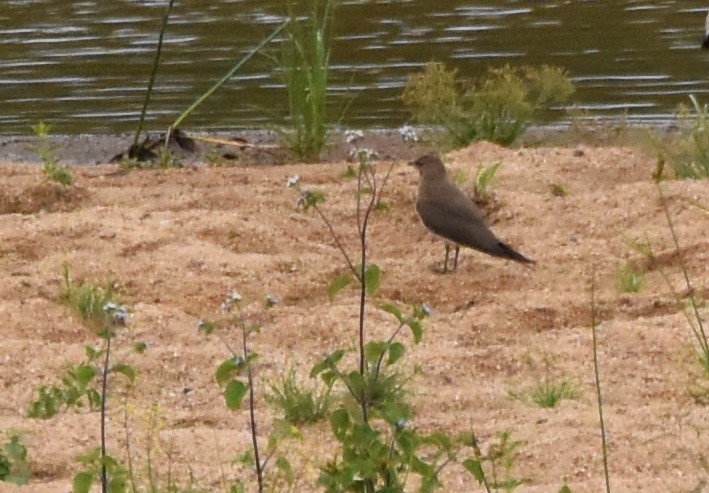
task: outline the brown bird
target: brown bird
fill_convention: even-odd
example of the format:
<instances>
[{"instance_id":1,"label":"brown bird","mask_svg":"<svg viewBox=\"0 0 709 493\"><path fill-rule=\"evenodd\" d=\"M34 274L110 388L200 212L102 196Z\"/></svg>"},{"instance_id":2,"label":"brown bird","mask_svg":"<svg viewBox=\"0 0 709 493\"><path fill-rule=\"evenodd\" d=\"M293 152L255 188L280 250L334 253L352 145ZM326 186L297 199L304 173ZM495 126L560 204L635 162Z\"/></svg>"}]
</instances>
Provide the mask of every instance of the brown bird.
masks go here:
<instances>
[{"instance_id":1,"label":"brown bird","mask_svg":"<svg viewBox=\"0 0 709 493\"><path fill-rule=\"evenodd\" d=\"M455 246L455 256L452 270L456 270L460 246L468 247L494 256L508 259L527 264L536 263L520 254L498 239L487 226L479 209L465 193L448 179L445 166L437 156L425 155L410 163L420 172L420 179L416 209L424 225L431 231L444 239L446 248L443 272L448 272L448 260L451 246Z\"/></svg>"}]
</instances>

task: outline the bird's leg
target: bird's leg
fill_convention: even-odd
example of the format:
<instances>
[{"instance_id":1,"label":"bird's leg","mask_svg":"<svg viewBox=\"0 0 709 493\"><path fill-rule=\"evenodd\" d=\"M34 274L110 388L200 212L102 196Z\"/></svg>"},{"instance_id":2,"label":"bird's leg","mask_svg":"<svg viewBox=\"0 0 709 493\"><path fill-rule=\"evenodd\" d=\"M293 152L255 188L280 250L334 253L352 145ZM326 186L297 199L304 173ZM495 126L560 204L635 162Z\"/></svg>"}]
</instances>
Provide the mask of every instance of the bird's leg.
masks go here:
<instances>
[{"instance_id":1,"label":"bird's leg","mask_svg":"<svg viewBox=\"0 0 709 493\"><path fill-rule=\"evenodd\" d=\"M460 247L456 243L455 248L455 252L453 268L452 270L455 271L457 268L458 259L459 255Z\"/></svg>"},{"instance_id":2,"label":"bird's leg","mask_svg":"<svg viewBox=\"0 0 709 493\"><path fill-rule=\"evenodd\" d=\"M448 260L450 248L450 246L446 241L445 246L445 256L442 273L445 274L447 273L448 269L447 270L448 264Z\"/></svg>"}]
</instances>

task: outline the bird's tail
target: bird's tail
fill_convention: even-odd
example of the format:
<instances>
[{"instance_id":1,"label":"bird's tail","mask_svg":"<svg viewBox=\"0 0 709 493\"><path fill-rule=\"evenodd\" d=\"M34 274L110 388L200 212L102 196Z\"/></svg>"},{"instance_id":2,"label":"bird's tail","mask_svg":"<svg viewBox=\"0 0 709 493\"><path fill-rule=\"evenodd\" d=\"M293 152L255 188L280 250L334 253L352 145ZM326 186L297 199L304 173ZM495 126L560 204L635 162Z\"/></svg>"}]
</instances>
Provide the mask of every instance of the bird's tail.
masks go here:
<instances>
[{"instance_id":1,"label":"bird's tail","mask_svg":"<svg viewBox=\"0 0 709 493\"><path fill-rule=\"evenodd\" d=\"M490 253L496 256L516 261L525 264L534 264L537 262L528 258L514 250L506 244L499 242L496 251Z\"/></svg>"}]
</instances>

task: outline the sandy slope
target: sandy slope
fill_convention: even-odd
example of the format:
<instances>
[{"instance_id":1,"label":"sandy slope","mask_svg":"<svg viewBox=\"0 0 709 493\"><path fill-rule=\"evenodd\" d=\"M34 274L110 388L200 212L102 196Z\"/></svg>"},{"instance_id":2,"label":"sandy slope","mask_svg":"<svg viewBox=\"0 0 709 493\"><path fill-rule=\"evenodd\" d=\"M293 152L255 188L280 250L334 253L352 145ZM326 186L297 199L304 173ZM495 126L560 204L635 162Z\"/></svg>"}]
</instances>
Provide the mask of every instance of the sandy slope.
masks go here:
<instances>
[{"instance_id":1,"label":"sandy slope","mask_svg":"<svg viewBox=\"0 0 709 493\"><path fill-rule=\"evenodd\" d=\"M422 344L411 350L406 365L422 364L424 371L413 383L416 418L411 425L427 430L464 431L474 427L486 449L499 431L508 430L523 443L514 473L530 481L517 491L556 492L565 481L575 493L603 490L599 429L592 370L589 284L595 270L598 286L600 360L614 492L687 492L708 479L709 409L694 400L687 389L698 383L687 323L662 280L661 267L681 292L679 263L651 176L653 159L624 148L540 149L507 150L485 143L448 155L447 163L472 177L480 164L503 161L493 189L500 208L491 215L497 235L539 263L533 270L464 250L458 272L450 276L437 273L444 249L424 231L414 211L416 171L397 164L385 197L392 210L377 214L371 228L371 256L384 271L378 300L404 304L427 302L433 309ZM139 370L139 388L129 395L133 455L145 455L151 405L158 404L160 450L153 452L165 473L165 454L170 451L173 470L183 479L191 469L201 486L224 492L218 463L223 461L225 478L245 477L228 462L248 447L247 414L227 412L212 377L215 367L228 353L216 339L206 339L195 329L199 319L215 314L224 295L234 289L243 295L247 313L264 327L251 341L260 356L257 375L259 390L293 364L303 375L325 351L355 344L356 293L345 291L330 304L324 287L344 267L337 250L318 216L295 209L296 193L286 188L287 178L299 174L303 184L322 190L329 197L323 208L352 252L356 249L352 180L341 179L345 164L217 168L199 166L181 170L120 172L108 165L72 169L77 185L67 192L44 184L37 167L4 163L0 169L0 312L4 321L0 343L0 430L23 429L35 480L23 492L70 492L75 456L98 442L98 414L69 412L46 421L27 419L24 412L36 385L56 383L63 368L82 359L84 345L97 343L58 303L63 262L70 262L75 278L101 282L112 274L132 311L129 329L119 340L150 342L147 355L126 357ZM706 299L709 286L709 229L707 181L663 183L695 290ZM303 428L304 440L286 448L289 456L303 476L299 491L312 491L318 465L331 456L327 423ZM580 397L549 410L510 397L510 393L522 394L547 376L572 379L582 392ZM628 261L646 272L646 287L637 295L621 294L616 285L616 271ZM110 443L115 455L124 455L123 388L113 392ZM442 474L448 492L481 491L460 468L451 467ZM372 308L369 319L371 335L389 333L390 319ZM657 258L651 263L628 245L648 236ZM257 411L265 436L272 413L261 398ZM266 312L262 299L268 293L284 301ZM565 184L569 195L557 198L549 190L552 184ZM15 491L14 487L0 483L0 491Z\"/></svg>"}]
</instances>

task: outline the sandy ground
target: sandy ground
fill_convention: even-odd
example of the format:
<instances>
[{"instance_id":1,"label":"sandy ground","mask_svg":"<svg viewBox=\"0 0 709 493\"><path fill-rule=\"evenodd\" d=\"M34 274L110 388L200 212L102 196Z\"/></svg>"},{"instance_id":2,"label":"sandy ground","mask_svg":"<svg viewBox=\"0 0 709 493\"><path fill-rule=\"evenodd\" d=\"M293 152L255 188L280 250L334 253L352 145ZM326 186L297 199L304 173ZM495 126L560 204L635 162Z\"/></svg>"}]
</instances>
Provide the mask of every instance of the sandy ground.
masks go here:
<instances>
[{"instance_id":1,"label":"sandy ground","mask_svg":"<svg viewBox=\"0 0 709 493\"><path fill-rule=\"evenodd\" d=\"M549 148L510 150L484 143L447 155L447 164L473 177L479 165L503 161L492 190L499 207L491 216L492 227L501 238L539 263L532 269L465 250L453 275L438 274L444 247L426 232L414 212L416 172L402 163L396 165L384 197L391 210L377 213L371 226L370 256L383 270L383 282L375 302L426 303L433 308L422 343L409 351L405 366L421 365L424 371L411 382L416 415L411 425L426 431L462 432L474 428L485 451L503 429L522 442L513 475L528 480L517 492L556 492L566 482L574 492L598 492L604 488L590 330L590 279L596 271L599 320L599 353L613 492L703 492L709 476L709 410L689 392L703 382L691 349L689 326L660 274L662 270L683 294L679 262L651 175L655 159L625 148ZM60 303L62 265L69 262L75 279L100 283L112 275L131 312L128 328L117 339L121 355L132 340L148 341L147 354L121 356L139 371L137 386L131 393L116 385L111 402L109 441L112 454L125 458L124 402L126 394L136 472L145 480L145 453L152 442L156 473L164 485L168 461L184 485L191 471L197 484L209 491L225 491L224 484L235 478L253 479L230 462L249 447L247 411L228 412L213 378L215 368L228 354L222 343L197 332L198 319L214 317L225 294L235 289L243 296L246 313L264 328L250 340L259 357L256 379L259 392L293 365L302 376L326 351L355 345L357 301L355 290L345 290L332 304L327 300L326 285L344 266L338 251L317 214L296 209L296 192L285 187L289 176L300 175L303 184L323 191L329 200L322 206L352 254L356 249L352 180L342 179L346 162L328 164L217 168L201 165L178 169L122 173L113 165L72 168L76 184L68 189L46 184L37 166L3 163L0 167L0 313L4 321L0 343L0 430L22 429L35 479L23 488L0 483L0 491L70 492L72 476L80 469L73 457L98 444L99 414L71 410L45 421L25 417L36 385L58 383L62 370L84 358L84 345L96 345L98 339L80 325ZM672 181L662 184L698 297L707 299L709 288L709 225L706 181ZM317 467L333 456L328 424L303 427L303 440L283 447L301 477L297 491L316 491ZM510 394L523 395L546 377L571 379L582 395L545 410ZM616 273L628 261L646 274L646 285L639 294L624 294L617 288ZM447 493L482 491L460 467L451 466L441 474ZM394 326L372 306L368 313L369 335L387 335ZM264 440L274 413L260 397L256 411ZM650 261L629 245L648 238L656 257ZM283 301L266 311L262 300L270 293ZM569 195L553 196L551 184L564 184Z\"/></svg>"}]
</instances>

